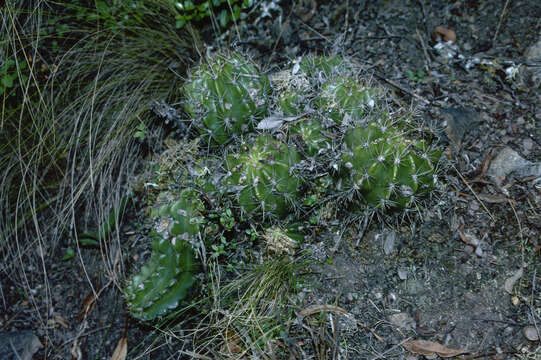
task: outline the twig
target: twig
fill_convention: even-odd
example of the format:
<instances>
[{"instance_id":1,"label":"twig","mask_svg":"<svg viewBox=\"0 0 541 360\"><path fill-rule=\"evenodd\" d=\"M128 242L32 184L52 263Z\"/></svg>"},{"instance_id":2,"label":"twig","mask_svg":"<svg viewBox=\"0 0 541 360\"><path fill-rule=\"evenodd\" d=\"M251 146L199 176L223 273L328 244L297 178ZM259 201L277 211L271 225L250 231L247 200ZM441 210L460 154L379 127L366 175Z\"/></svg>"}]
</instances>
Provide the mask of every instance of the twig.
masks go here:
<instances>
[{"instance_id":1,"label":"twig","mask_svg":"<svg viewBox=\"0 0 541 360\"><path fill-rule=\"evenodd\" d=\"M361 322L360 321L356 323L363 328L368 331L379 341L385 343L385 340L380 336L371 328L367 326Z\"/></svg>"},{"instance_id":2,"label":"twig","mask_svg":"<svg viewBox=\"0 0 541 360\"><path fill-rule=\"evenodd\" d=\"M431 102L423 97L408 90L402 86L391 80L386 78L382 75L377 72L373 71L373 75L379 79L384 81L400 90L405 93L421 101L427 105L432 103Z\"/></svg>"},{"instance_id":3,"label":"twig","mask_svg":"<svg viewBox=\"0 0 541 360\"><path fill-rule=\"evenodd\" d=\"M431 62L426 48L424 40L418 29L416 27L416 32L418 39L420 41L426 60L425 69L428 73L431 63Z\"/></svg>"},{"instance_id":4,"label":"twig","mask_svg":"<svg viewBox=\"0 0 541 360\"><path fill-rule=\"evenodd\" d=\"M518 352L515 350L506 350L499 352L495 351L491 351L482 353L475 354L465 357L464 360L469 360L483 357L487 357L500 354L514 354Z\"/></svg>"},{"instance_id":5,"label":"twig","mask_svg":"<svg viewBox=\"0 0 541 360\"><path fill-rule=\"evenodd\" d=\"M454 169L457 173L461 179L468 188L472 193L477 200L482 206L485 210L492 220L492 221L496 222L496 219L488 209L485 204L479 197L467 181L458 170L454 165L452 165Z\"/></svg>"},{"instance_id":6,"label":"twig","mask_svg":"<svg viewBox=\"0 0 541 360\"><path fill-rule=\"evenodd\" d=\"M506 2L500 16L500 19L496 29L496 31L493 38L492 42L493 46L495 42L501 26L503 19L504 16L509 3L509 0L506 0Z\"/></svg>"}]
</instances>

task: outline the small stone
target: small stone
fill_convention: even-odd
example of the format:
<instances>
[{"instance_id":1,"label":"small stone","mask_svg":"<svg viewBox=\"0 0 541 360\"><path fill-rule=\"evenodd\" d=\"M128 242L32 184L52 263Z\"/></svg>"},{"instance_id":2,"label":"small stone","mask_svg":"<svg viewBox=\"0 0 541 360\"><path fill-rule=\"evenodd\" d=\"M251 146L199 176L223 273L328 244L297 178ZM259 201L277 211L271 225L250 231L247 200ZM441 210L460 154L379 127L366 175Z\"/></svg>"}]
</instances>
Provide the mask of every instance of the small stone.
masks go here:
<instances>
[{"instance_id":1,"label":"small stone","mask_svg":"<svg viewBox=\"0 0 541 360\"><path fill-rule=\"evenodd\" d=\"M537 176L541 176L541 162L535 163L530 162L521 157L516 151L506 146L498 154L492 161L487 174L495 181L498 186L501 186L503 180L509 175L514 172L518 177Z\"/></svg>"},{"instance_id":2,"label":"small stone","mask_svg":"<svg viewBox=\"0 0 541 360\"><path fill-rule=\"evenodd\" d=\"M415 322L413 318L407 313L403 312L395 314L389 316L388 318L390 323L396 326L401 329L412 330L415 326Z\"/></svg>"},{"instance_id":3,"label":"small stone","mask_svg":"<svg viewBox=\"0 0 541 360\"><path fill-rule=\"evenodd\" d=\"M511 299L511 302L513 306L518 306L520 302L519 298L517 296L513 296Z\"/></svg>"},{"instance_id":4,"label":"small stone","mask_svg":"<svg viewBox=\"0 0 541 360\"><path fill-rule=\"evenodd\" d=\"M17 331L15 332L0 332L0 359L12 359L31 360L34 354L43 346L35 334L31 331Z\"/></svg>"},{"instance_id":5,"label":"small stone","mask_svg":"<svg viewBox=\"0 0 541 360\"><path fill-rule=\"evenodd\" d=\"M529 326L525 326L522 331L525 338L529 340L530 341L539 341L540 337L539 333L536 328L535 326L527 325Z\"/></svg>"},{"instance_id":6,"label":"small stone","mask_svg":"<svg viewBox=\"0 0 541 360\"><path fill-rule=\"evenodd\" d=\"M398 269L398 276L400 280L406 280L408 276L408 271L407 269L402 267Z\"/></svg>"},{"instance_id":7,"label":"small stone","mask_svg":"<svg viewBox=\"0 0 541 360\"><path fill-rule=\"evenodd\" d=\"M525 138L523 142L523 146L525 155L528 155L531 151L534 145L533 141L529 138Z\"/></svg>"}]
</instances>

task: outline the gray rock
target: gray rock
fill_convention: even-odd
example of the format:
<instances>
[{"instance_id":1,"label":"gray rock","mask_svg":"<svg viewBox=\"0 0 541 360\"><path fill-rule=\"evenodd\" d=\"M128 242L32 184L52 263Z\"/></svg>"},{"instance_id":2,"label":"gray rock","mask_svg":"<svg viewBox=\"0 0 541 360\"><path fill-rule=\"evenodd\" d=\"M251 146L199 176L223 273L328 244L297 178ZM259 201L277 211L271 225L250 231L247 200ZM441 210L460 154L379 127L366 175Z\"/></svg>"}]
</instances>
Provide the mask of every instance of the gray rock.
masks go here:
<instances>
[{"instance_id":1,"label":"gray rock","mask_svg":"<svg viewBox=\"0 0 541 360\"><path fill-rule=\"evenodd\" d=\"M479 115L473 108L459 107L453 108L443 109L441 114L446 123L445 133L449 139L455 152L459 150L464 136L478 125L479 121Z\"/></svg>"},{"instance_id":2,"label":"gray rock","mask_svg":"<svg viewBox=\"0 0 541 360\"><path fill-rule=\"evenodd\" d=\"M489 168L487 175L492 178L499 187L505 178L512 174L521 178L532 176L541 177L541 162L533 163L524 159L514 150L508 147L504 147L492 161Z\"/></svg>"},{"instance_id":3,"label":"gray rock","mask_svg":"<svg viewBox=\"0 0 541 360\"><path fill-rule=\"evenodd\" d=\"M33 355L43 346L37 337L32 331L17 331L13 332L0 332L0 360L31 360Z\"/></svg>"},{"instance_id":4,"label":"gray rock","mask_svg":"<svg viewBox=\"0 0 541 360\"><path fill-rule=\"evenodd\" d=\"M524 54L527 61L541 63L541 37L537 42L529 47ZM531 81L535 87L541 87L541 65L534 66L528 67L527 72Z\"/></svg>"}]
</instances>

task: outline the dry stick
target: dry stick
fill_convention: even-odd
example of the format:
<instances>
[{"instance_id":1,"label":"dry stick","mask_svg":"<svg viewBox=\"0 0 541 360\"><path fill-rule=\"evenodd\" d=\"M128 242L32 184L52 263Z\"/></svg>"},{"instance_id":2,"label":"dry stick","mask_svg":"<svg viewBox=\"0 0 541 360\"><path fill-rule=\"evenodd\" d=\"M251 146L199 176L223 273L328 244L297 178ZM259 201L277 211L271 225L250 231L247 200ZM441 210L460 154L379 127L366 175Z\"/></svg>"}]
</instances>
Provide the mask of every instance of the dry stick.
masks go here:
<instances>
[{"instance_id":1,"label":"dry stick","mask_svg":"<svg viewBox=\"0 0 541 360\"><path fill-rule=\"evenodd\" d=\"M431 62L426 48L424 40L418 29L416 27L416 33L418 38L420 42L426 59L425 69L428 73L431 63Z\"/></svg>"},{"instance_id":2,"label":"dry stick","mask_svg":"<svg viewBox=\"0 0 541 360\"><path fill-rule=\"evenodd\" d=\"M356 324L360 326L371 333L378 341L385 343L385 340L380 336L371 328L367 326L363 323L359 321Z\"/></svg>"},{"instance_id":3,"label":"dry stick","mask_svg":"<svg viewBox=\"0 0 541 360\"><path fill-rule=\"evenodd\" d=\"M474 196L477 200L482 206L493 221L496 222L496 220L494 217L488 209L482 200L481 200L473 189L463 176L453 164L452 166L459 176L464 183L473 194Z\"/></svg>"},{"instance_id":4,"label":"dry stick","mask_svg":"<svg viewBox=\"0 0 541 360\"><path fill-rule=\"evenodd\" d=\"M505 13L509 3L509 0L507 0L501 13L499 22L497 26L497 28L492 41L492 45L494 45L495 42L501 26L503 19Z\"/></svg>"},{"instance_id":5,"label":"dry stick","mask_svg":"<svg viewBox=\"0 0 541 360\"><path fill-rule=\"evenodd\" d=\"M408 90L402 86L391 80L386 78L382 75L375 71L373 73L375 77L379 79L384 81L400 90L405 93L421 101L426 105L431 104L431 102L423 97Z\"/></svg>"}]
</instances>

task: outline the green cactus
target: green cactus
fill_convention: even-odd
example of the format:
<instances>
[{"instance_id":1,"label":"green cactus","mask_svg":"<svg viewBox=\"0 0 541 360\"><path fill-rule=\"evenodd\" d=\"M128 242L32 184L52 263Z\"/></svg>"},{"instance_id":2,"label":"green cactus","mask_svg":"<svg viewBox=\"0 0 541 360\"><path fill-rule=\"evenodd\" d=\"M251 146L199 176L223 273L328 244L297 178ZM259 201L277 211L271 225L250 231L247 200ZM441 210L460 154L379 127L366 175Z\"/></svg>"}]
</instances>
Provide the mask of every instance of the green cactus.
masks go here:
<instances>
[{"instance_id":1,"label":"green cactus","mask_svg":"<svg viewBox=\"0 0 541 360\"><path fill-rule=\"evenodd\" d=\"M242 134L252 129L255 122L266 114L270 84L267 76L260 73L256 65L237 54L233 54L229 57L217 55L195 69L183 89L185 97L185 109L194 119L194 123L202 135L207 136L219 144L223 144L230 139L232 135Z\"/></svg>"},{"instance_id":2,"label":"green cactus","mask_svg":"<svg viewBox=\"0 0 541 360\"><path fill-rule=\"evenodd\" d=\"M352 77L339 76L326 82L322 85L320 93L317 100L317 106L325 115L339 124L347 117L354 121L362 119L365 114L376 105L376 93L374 89L363 87L358 80Z\"/></svg>"},{"instance_id":3,"label":"green cactus","mask_svg":"<svg viewBox=\"0 0 541 360\"><path fill-rule=\"evenodd\" d=\"M363 126L358 126L347 131L344 138L344 151L342 155L342 159L346 174L343 185L346 190L356 190L364 202L371 206L382 209L391 207L408 208L413 207L419 196L424 194L434 186L436 179L435 174L435 165L441 154L440 150L430 150L425 141L408 139L400 131L401 124L393 123L385 119L371 122Z\"/></svg>"},{"instance_id":4,"label":"green cactus","mask_svg":"<svg viewBox=\"0 0 541 360\"><path fill-rule=\"evenodd\" d=\"M314 96L314 89L319 89L321 84L334 77L347 72L348 66L342 58L338 56L333 56L329 57L323 56L306 56L301 61L296 63L292 69L285 70L277 74L273 79L278 91L278 103L283 114L287 116L292 116L301 114L312 100Z\"/></svg>"},{"instance_id":5,"label":"green cactus","mask_svg":"<svg viewBox=\"0 0 541 360\"><path fill-rule=\"evenodd\" d=\"M128 304L133 317L147 321L163 316L178 306L180 301L188 297L188 292L195 282L194 274L197 270L197 265L191 243L197 241L201 219L201 211L205 209L196 192L190 189L182 191L178 200L163 206L158 210L159 220L157 228L151 231L152 245L152 254L150 260L144 265L139 273L131 278L125 289Z\"/></svg>"},{"instance_id":6,"label":"green cactus","mask_svg":"<svg viewBox=\"0 0 541 360\"><path fill-rule=\"evenodd\" d=\"M309 156L314 156L318 154L318 152L331 146L331 139L324 134L324 130L322 124L318 119L310 117L306 119L302 118L289 126L290 139L292 139L297 143L302 143L305 153Z\"/></svg>"},{"instance_id":7,"label":"green cactus","mask_svg":"<svg viewBox=\"0 0 541 360\"><path fill-rule=\"evenodd\" d=\"M293 173L293 168L301 159L299 154L293 146L289 147L285 144L275 140L270 135L259 135L252 145L243 147L244 152L227 156L226 163L229 173L226 179L226 185L230 188L237 188L236 196L242 211L250 216L258 214L264 217L271 215L283 219L288 213L288 203L298 200L300 187L302 182L300 178Z\"/></svg>"},{"instance_id":8,"label":"green cactus","mask_svg":"<svg viewBox=\"0 0 541 360\"><path fill-rule=\"evenodd\" d=\"M326 80L334 78L336 76L342 76L352 71L352 67L340 56L306 56L299 62L299 70L307 76L314 80L321 82L325 82Z\"/></svg>"}]
</instances>

